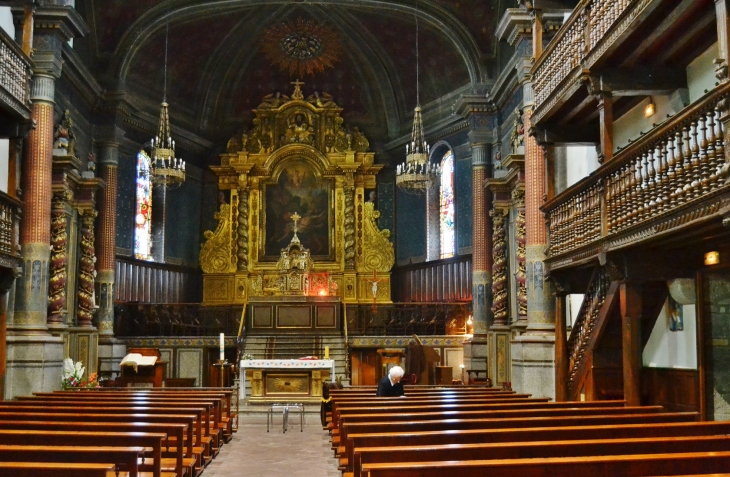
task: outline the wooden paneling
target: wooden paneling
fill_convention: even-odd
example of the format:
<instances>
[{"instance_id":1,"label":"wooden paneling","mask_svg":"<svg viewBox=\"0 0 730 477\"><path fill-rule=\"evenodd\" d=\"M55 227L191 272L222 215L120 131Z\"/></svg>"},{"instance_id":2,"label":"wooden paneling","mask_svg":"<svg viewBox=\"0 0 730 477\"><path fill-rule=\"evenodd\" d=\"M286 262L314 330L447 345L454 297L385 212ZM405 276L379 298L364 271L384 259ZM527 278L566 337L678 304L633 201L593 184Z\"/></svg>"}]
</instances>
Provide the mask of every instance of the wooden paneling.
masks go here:
<instances>
[{"instance_id":1,"label":"wooden paneling","mask_svg":"<svg viewBox=\"0 0 730 477\"><path fill-rule=\"evenodd\" d=\"M163 303L188 303L201 302L201 273L196 270L166 264L126 259L116 259L116 269L115 302Z\"/></svg>"},{"instance_id":2,"label":"wooden paneling","mask_svg":"<svg viewBox=\"0 0 730 477\"><path fill-rule=\"evenodd\" d=\"M448 259L421 263L398 268L394 270L392 283L393 291L393 301L398 302L443 302L470 301L472 296L471 255L455 257Z\"/></svg>"},{"instance_id":3,"label":"wooden paneling","mask_svg":"<svg viewBox=\"0 0 730 477\"><path fill-rule=\"evenodd\" d=\"M671 412L699 412L699 371L690 369L644 368L642 372L642 405L661 405Z\"/></svg>"},{"instance_id":4,"label":"wooden paneling","mask_svg":"<svg viewBox=\"0 0 730 477\"><path fill-rule=\"evenodd\" d=\"M377 384L376 379L377 353L375 348L364 348L362 349L356 349L351 352L352 374L351 380L353 385L372 385Z\"/></svg>"}]
</instances>

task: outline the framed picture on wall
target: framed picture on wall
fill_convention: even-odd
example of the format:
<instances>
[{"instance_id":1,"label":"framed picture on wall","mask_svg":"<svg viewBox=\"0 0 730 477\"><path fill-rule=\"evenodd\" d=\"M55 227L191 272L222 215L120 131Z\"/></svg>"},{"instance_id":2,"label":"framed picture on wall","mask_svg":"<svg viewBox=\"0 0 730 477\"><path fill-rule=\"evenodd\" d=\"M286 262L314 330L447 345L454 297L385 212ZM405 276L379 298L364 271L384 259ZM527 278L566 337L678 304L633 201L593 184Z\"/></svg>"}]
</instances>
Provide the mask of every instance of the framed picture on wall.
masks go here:
<instances>
[{"instance_id":1,"label":"framed picture on wall","mask_svg":"<svg viewBox=\"0 0 730 477\"><path fill-rule=\"evenodd\" d=\"M670 331L684 331L683 316L683 308L681 304L676 301L670 296L668 296L667 303L668 307L669 321L669 327Z\"/></svg>"}]
</instances>

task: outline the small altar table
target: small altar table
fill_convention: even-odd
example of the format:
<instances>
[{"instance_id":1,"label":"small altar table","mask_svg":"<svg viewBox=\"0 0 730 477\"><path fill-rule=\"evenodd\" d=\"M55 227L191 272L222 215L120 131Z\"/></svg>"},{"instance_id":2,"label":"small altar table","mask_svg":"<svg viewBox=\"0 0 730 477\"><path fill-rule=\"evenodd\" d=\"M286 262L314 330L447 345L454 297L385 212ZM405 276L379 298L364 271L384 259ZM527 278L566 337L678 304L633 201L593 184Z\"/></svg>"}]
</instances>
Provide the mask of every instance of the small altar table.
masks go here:
<instances>
[{"instance_id":1,"label":"small altar table","mask_svg":"<svg viewBox=\"0 0 730 477\"><path fill-rule=\"evenodd\" d=\"M266 403L286 401L319 404L322 396L322 383L328 380L335 382L335 360L301 360L295 359L283 360L271 359L269 360L242 360L240 364L241 374L240 399L245 399L245 388L246 378L251 380L251 390L250 403Z\"/></svg>"}]
</instances>

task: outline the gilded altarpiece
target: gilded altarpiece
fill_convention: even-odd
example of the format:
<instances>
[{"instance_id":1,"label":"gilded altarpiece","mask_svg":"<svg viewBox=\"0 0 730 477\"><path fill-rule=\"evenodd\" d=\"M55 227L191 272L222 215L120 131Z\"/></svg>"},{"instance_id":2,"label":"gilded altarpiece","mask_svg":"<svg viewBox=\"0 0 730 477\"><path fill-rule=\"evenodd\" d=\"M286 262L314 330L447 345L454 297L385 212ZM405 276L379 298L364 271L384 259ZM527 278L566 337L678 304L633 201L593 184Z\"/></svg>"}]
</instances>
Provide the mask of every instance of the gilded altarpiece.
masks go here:
<instances>
[{"instance_id":1,"label":"gilded altarpiece","mask_svg":"<svg viewBox=\"0 0 730 477\"><path fill-rule=\"evenodd\" d=\"M217 175L221 199L217 216L217 230L205 232L206 241L201 248L200 261L204 276L204 303L212 305L271 301L300 302L315 298L353 303L390 303L390 273L395 259L389 231L378 229L376 221L379 215L372 202L365 202L365 189L376 189L376 176L383 166L374 164L374 152L368 152L369 142L358 129L344 127L341 111L329 95L316 93L305 99L298 81L291 97L279 93L266 96L254 113L253 128L235 136L230 140L218 166L211 167Z\"/></svg>"}]
</instances>

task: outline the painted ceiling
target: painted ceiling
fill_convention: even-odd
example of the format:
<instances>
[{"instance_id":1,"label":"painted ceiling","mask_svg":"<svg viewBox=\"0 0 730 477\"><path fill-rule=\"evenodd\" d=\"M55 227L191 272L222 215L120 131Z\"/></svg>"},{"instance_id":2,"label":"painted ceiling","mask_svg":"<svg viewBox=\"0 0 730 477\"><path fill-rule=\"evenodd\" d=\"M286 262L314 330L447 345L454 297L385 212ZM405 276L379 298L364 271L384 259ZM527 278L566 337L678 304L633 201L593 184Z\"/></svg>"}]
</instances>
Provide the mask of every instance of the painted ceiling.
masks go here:
<instances>
[{"instance_id":1,"label":"painted ceiling","mask_svg":"<svg viewBox=\"0 0 730 477\"><path fill-rule=\"evenodd\" d=\"M165 38L168 38L167 94L172 122L223 147L228 138L251 125L252 111L266 94L279 92L290 95L293 80L302 79L305 96L316 91L330 93L342 108L346 123L364 130L372 144L384 144L408 131L416 98L416 21L418 17L420 102L427 105L461 88L487 83L496 51L495 29L504 8L516 6L506 0L320 0L316 1L242 0L76 0L76 6L92 31L86 38L75 40L75 47L102 84L120 85L143 103L149 114L156 114L155 107L162 101L165 72ZM326 26L339 42L339 59L324 71L298 78L279 68L264 54L262 41L268 29L298 20ZM316 37L312 49L325 47Z\"/></svg>"}]
</instances>

